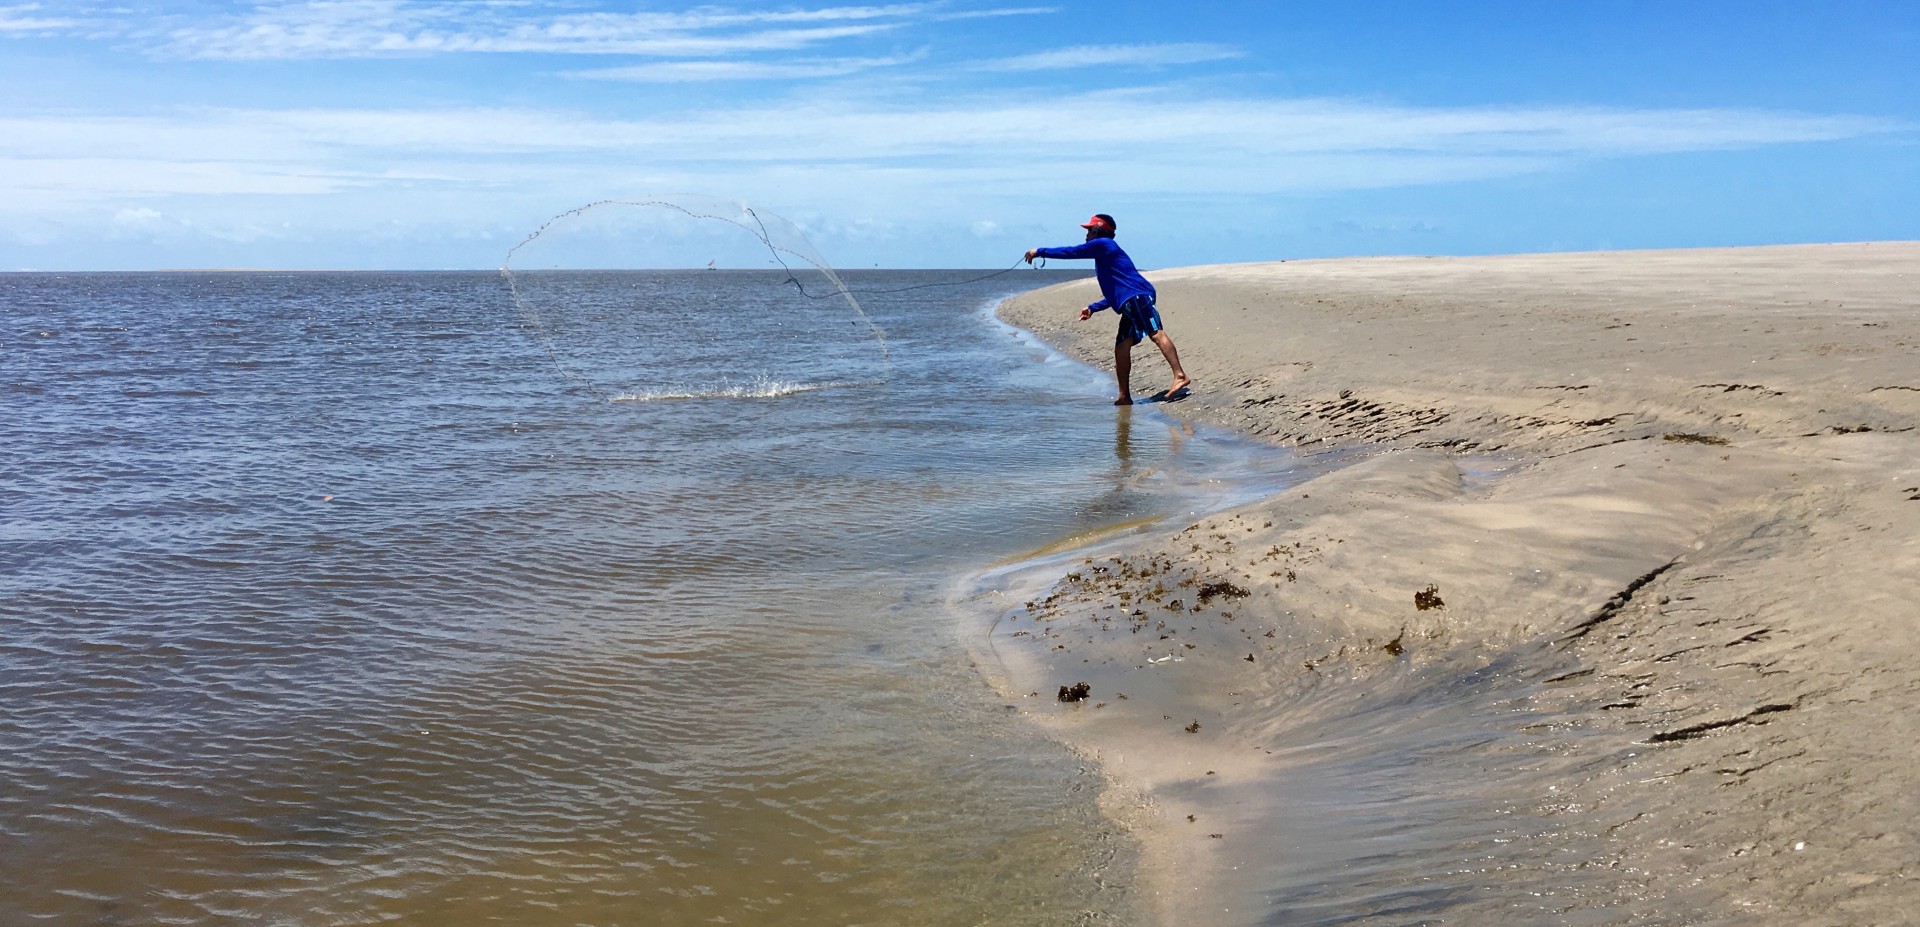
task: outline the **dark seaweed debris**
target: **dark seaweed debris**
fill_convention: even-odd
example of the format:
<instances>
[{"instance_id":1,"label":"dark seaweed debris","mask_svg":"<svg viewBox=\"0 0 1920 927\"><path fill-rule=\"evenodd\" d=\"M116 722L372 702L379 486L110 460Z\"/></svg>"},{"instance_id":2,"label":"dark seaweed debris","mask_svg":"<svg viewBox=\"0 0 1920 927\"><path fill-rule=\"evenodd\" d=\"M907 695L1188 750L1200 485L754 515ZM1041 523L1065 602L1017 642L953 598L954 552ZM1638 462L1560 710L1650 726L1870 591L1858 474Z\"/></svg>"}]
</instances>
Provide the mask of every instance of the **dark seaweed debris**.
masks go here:
<instances>
[{"instance_id":1,"label":"dark seaweed debris","mask_svg":"<svg viewBox=\"0 0 1920 927\"><path fill-rule=\"evenodd\" d=\"M1665 441L1680 443L1687 443L1724 446L1730 443L1726 438L1710 435L1690 433L1668 433L1663 436Z\"/></svg>"},{"instance_id":2,"label":"dark seaweed debris","mask_svg":"<svg viewBox=\"0 0 1920 927\"><path fill-rule=\"evenodd\" d=\"M1201 585L1196 596L1200 604L1205 605L1213 598L1222 596L1232 599L1245 598L1250 594L1248 590L1238 586L1228 581L1219 581Z\"/></svg>"},{"instance_id":3,"label":"dark seaweed debris","mask_svg":"<svg viewBox=\"0 0 1920 927\"><path fill-rule=\"evenodd\" d=\"M1415 592L1413 598L1416 608L1423 611L1435 608L1444 608L1444 602L1439 595L1437 585L1430 584L1425 590Z\"/></svg>"},{"instance_id":4,"label":"dark seaweed debris","mask_svg":"<svg viewBox=\"0 0 1920 927\"><path fill-rule=\"evenodd\" d=\"M1083 681L1070 687L1063 684L1059 689L1058 700L1064 702L1077 702L1090 697L1090 686Z\"/></svg>"}]
</instances>

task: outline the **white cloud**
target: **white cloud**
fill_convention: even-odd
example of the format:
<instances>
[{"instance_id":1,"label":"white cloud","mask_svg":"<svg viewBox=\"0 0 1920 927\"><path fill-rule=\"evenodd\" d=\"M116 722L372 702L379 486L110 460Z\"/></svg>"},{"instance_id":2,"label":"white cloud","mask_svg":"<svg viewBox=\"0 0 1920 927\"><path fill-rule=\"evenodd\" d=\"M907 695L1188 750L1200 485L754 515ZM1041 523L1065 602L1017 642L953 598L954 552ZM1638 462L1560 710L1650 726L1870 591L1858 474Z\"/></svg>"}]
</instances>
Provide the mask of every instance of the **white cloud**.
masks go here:
<instances>
[{"instance_id":1,"label":"white cloud","mask_svg":"<svg viewBox=\"0 0 1920 927\"><path fill-rule=\"evenodd\" d=\"M701 191L819 212L809 227L836 242L878 242L909 234L925 211L997 216L969 226L975 240L996 241L1009 217L1030 216L1040 203L1083 216L1085 199L1196 197L1238 201L1264 196L1452 183L1551 170L1592 159L1852 138L1908 128L1867 118L1733 110L1644 110L1558 107L1424 108L1328 100L1188 100L1167 92L1088 93L1042 104L977 96L930 106L840 100L628 119L523 109L186 109L146 116L19 116L0 119L0 217L20 231L67 226L73 216L97 216L98 228L71 227L73 237L168 231L237 241L259 236L262 217L294 216L353 241L390 218L436 229L423 241L506 223L501 235L568 204L637 193ZM1124 138L1106 134L1123 123L1133 128Z\"/></svg>"},{"instance_id":2,"label":"white cloud","mask_svg":"<svg viewBox=\"0 0 1920 927\"><path fill-rule=\"evenodd\" d=\"M559 72L560 76L581 79L630 82L669 83L739 80L788 80L844 76L876 69L902 66L922 59L924 55L875 58L848 58L774 62L717 60L651 62L630 66Z\"/></svg>"},{"instance_id":3,"label":"white cloud","mask_svg":"<svg viewBox=\"0 0 1920 927\"><path fill-rule=\"evenodd\" d=\"M84 20L67 17L51 17L36 15L43 7L39 4L27 4L0 7L0 35L34 34L63 31L78 28L87 24Z\"/></svg>"},{"instance_id":4,"label":"white cloud","mask_svg":"<svg viewBox=\"0 0 1920 927\"><path fill-rule=\"evenodd\" d=\"M107 223L106 238L117 241L155 241L174 240L193 232L190 222L177 221L158 210L144 207L118 209Z\"/></svg>"},{"instance_id":5,"label":"white cloud","mask_svg":"<svg viewBox=\"0 0 1920 927\"><path fill-rule=\"evenodd\" d=\"M16 203L43 202L97 203L158 196L191 195L217 197L240 195L309 196L339 192L346 188L370 186L379 181L378 175L348 172L320 162L241 163L205 160L162 160L98 156L61 159L0 159L0 170L7 177L6 198Z\"/></svg>"},{"instance_id":6,"label":"white cloud","mask_svg":"<svg viewBox=\"0 0 1920 927\"><path fill-rule=\"evenodd\" d=\"M1148 67L1200 63L1241 58L1245 53L1230 46L1211 43L1168 43L1161 44L1078 46L981 61L973 65L973 69L988 71L1020 71L1063 70L1107 66Z\"/></svg>"},{"instance_id":7,"label":"white cloud","mask_svg":"<svg viewBox=\"0 0 1920 927\"><path fill-rule=\"evenodd\" d=\"M942 12L929 18L936 21L952 21L989 18L1000 18L1013 16L1052 14L1061 12L1061 8L1053 6L1043 6L1039 7L1013 7L963 11Z\"/></svg>"},{"instance_id":8,"label":"white cloud","mask_svg":"<svg viewBox=\"0 0 1920 927\"><path fill-rule=\"evenodd\" d=\"M577 13L530 16L529 4L421 2L414 0L312 0L302 3L258 6L243 16L176 28L161 49L164 54L192 58L237 60L371 57L457 53L534 53L686 57L797 50L837 40L869 36L922 22L954 18L939 2L745 11L706 6L683 12ZM1010 8L968 12L966 16L1034 14L1047 10Z\"/></svg>"},{"instance_id":9,"label":"white cloud","mask_svg":"<svg viewBox=\"0 0 1920 927\"><path fill-rule=\"evenodd\" d=\"M165 217L161 212L148 208L123 208L116 212L113 218L114 224L126 226L144 226L151 225Z\"/></svg>"},{"instance_id":10,"label":"white cloud","mask_svg":"<svg viewBox=\"0 0 1920 927\"><path fill-rule=\"evenodd\" d=\"M519 109L384 110L342 109L252 110L201 108L153 116L0 118L0 157L11 165L0 191L35 186L45 164L96 166L91 184L103 191L128 191L129 166L145 164L140 176L169 176L168 191L315 192L351 185L395 184L500 171L551 171L551 162L521 164L513 156L566 154L571 164L646 165L720 177L753 164L813 166L872 177L899 170L958 178L1046 173L1048 164L1070 162L1082 184L1108 170L1118 186L1152 174L1170 190L1239 186L1262 190L1321 191L1526 171L1566 160L1719 149L1857 137L1899 128L1885 121L1854 117L1729 110L1395 107L1330 100L1218 100L1199 102L1153 93L1096 93L1037 103L980 98L933 106L881 105L830 101L627 119ZM1112 126L1125 124L1129 133L1114 138Z\"/></svg>"}]
</instances>

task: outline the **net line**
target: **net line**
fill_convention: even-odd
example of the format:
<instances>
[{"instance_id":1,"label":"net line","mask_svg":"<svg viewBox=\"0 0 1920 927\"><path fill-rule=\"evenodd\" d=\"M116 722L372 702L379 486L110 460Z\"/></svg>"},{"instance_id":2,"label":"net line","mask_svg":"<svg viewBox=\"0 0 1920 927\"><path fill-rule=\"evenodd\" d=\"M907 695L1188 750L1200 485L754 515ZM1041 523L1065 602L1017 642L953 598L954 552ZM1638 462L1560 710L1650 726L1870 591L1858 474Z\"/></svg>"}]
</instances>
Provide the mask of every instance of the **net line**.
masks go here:
<instances>
[{"instance_id":1,"label":"net line","mask_svg":"<svg viewBox=\"0 0 1920 927\"><path fill-rule=\"evenodd\" d=\"M957 287L992 279L1015 271L1025 262L1023 257L1007 268L980 276L958 281L940 281L887 289L871 289L851 290L848 292L866 295L878 295L891 294L936 287ZM830 299L834 294L815 294L807 292L803 284L790 276L786 282L792 283L799 291L802 296L811 299ZM1046 258L1036 258L1035 269L1045 269Z\"/></svg>"}]
</instances>

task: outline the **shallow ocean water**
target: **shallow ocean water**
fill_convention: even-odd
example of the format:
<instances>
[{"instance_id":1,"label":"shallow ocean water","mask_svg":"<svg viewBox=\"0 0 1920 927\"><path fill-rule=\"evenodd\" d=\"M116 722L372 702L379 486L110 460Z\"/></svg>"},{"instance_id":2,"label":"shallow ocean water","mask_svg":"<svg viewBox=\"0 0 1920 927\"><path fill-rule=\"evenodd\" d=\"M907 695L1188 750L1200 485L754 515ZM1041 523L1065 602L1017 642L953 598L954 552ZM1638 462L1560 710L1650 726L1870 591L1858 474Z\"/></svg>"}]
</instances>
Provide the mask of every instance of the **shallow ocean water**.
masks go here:
<instances>
[{"instance_id":1,"label":"shallow ocean water","mask_svg":"<svg viewBox=\"0 0 1920 927\"><path fill-rule=\"evenodd\" d=\"M531 924L759 923L888 924L1127 922L1129 846L1094 809L1098 772L1019 721L979 678L945 594L956 577L1083 532L1217 507L1286 478L1288 458L1141 408L1113 410L1107 376L1067 362L989 317L998 298L1073 274L1024 271L988 280L861 297L885 344L841 303L793 299L776 273L560 272L522 276L549 310L529 332L497 275L482 273L0 275L0 396L0 923ZM968 273L874 272L846 275L856 292L965 280Z\"/></svg>"}]
</instances>

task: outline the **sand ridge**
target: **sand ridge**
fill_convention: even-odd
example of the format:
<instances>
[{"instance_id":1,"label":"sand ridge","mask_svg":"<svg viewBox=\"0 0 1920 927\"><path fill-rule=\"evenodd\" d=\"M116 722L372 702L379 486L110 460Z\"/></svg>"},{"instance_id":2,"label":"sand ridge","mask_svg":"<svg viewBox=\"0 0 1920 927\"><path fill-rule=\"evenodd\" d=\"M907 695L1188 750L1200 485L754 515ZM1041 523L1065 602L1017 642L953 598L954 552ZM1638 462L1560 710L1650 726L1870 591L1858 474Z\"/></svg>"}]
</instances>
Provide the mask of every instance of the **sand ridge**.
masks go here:
<instances>
[{"instance_id":1,"label":"sand ridge","mask_svg":"<svg viewBox=\"0 0 1920 927\"><path fill-rule=\"evenodd\" d=\"M1885 243L1472 258L1387 258L1190 268L1148 274L1197 388L1189 400L1154 408L1295 447L1362 458L1277 497L1204 519L1178 533L1100 550L1010 605L989 644L1010 692L1036 720L1103 762L1133 803L1114 802L1148 848L1150 908L1166 923L1368 919L1385 910L1480 922L1912 923L1920 919L1920 780L1910 768L1920 733L1920 364L1920 243ZM1074 321L1092 286L1078 281L1010 300L1001 316L1108 370L1112 320ZM1424 788L1378 760L1403 753L1446 773ZM1051 685L1088 681L1087 702L1054 702ZM1155 356L1136 356L1135 379L1161 376ZM1372 818L1355 810L1372 803L1398 809Z\"/></svg>"}]
</instances>

